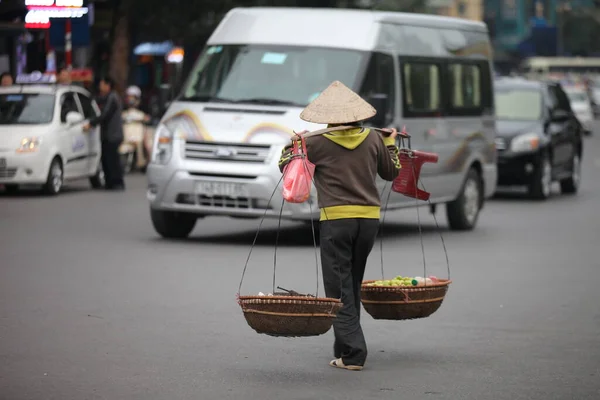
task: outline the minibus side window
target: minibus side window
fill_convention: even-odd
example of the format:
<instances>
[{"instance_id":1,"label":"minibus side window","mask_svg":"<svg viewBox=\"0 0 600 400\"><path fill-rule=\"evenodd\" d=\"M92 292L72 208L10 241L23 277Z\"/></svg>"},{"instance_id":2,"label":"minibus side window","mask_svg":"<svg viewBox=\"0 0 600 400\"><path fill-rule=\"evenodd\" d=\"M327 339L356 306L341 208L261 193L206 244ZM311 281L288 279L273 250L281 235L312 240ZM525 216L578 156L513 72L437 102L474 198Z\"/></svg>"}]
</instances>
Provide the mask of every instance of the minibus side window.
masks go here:
<instances>
[{"instance_id":1,"label":"minibus side window","mask_svg":"<svg viewBox=\"0 0 600 400\"><path fill-rule=\"evenodd\" d=\"M465 61L450 61L447 65L447 91L449 99L449 105L448 116L479 116L483 115L485 111L491 107L490 93L491 81L488 67L486 63L480 63Z\"/></svg>"},{"instance_id":2,"label":"minibus side window","mask_svg":"<svg viewBox=\"0 0 600 400\"><path fill-rule=\"evenodd\" d=\"M474 65L465 65L457 63L449 65L450 100L453 108L473 108L481 106L481 72L478 66Z\"/></svg>"},{"instance_id":3,"label":"minibus side window","mask_svg":"<svg viewBox=\"0 0 600 400\"><path fill-rule=\"evenodd\" d=\"M374 96L385 95L386 99L386 109L376 111L386 116L385 126L392 121L395 108L395 86L394 73L395 69L393 56L381 53L372 53L364 78L360 91L361 97L368 101Z\"/></svg>"},{"instance_id":4,"label":"minibus side window","mask_svg":"<svg viewBox=\"0 0 600 400\"><path fill-rule=\"evenodd\" d=\"M440 68L438 64L419 61L410 61L402 63L402 77L404 117L411 118L437 116L441 114Z\"/></svg>"}]
</instances>

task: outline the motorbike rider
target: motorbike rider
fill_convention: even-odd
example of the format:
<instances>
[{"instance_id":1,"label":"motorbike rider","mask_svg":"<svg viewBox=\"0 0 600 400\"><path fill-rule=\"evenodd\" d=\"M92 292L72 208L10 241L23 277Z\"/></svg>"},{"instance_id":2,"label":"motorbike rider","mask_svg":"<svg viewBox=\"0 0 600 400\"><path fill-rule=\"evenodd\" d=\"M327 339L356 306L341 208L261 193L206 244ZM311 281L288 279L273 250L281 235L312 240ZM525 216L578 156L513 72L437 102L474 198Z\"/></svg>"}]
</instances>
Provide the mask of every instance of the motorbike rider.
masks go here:
<instances>
[{"instance_id":1,"label":"motorbike rider","mask_svg":"<svg viewBox=\"0 0 600 400\"><path fill-rule=\"evenodd\" d=\"M130 109L130 108L139 110L143 112L146 116L146 121L150 120L150 117L146 109L142 105L142 92L140 88L136 85L132 85L127 88L126 92L125 101L125 105L124 110Z\"/></svg>"},{"instance_id":2,"label":"motorbike rider","mask_svg":"<svg viewBox=\"0 0 600 400\"><path fill-rule=\"evenodd\" d=\"M150 116L142 106L141 104L142 92L138 86L132 85L127 88L126 93L124 111L131 109L139 110L144 113L144 122L147 122L151 120Z\"/></svg>"},{"instance_id":3,"label":"motorbike rider","mask_svg":"<svg viewBox=\"0 0 600 400\"><path fill-rule=\"evenodd\" d=\"M129 146L134 145L136 155L134 165L132 161L124 161L127 163L132 163L129 168L144 168L147 162L147 149L145 148L146 136L144 132L141 138L134 132L139 132L140 127L138 124L144 124L150 121L151 117L142 109L141 104L142 91L138 86L132 85L127 88L125 99L125 107L122 114L125 131L125 142L129 142ZM131 149L127 146L123 148L123 155L127 158L131 157ZM130 140L129 132L133 133L133 137L138 139ZM131 123L135 125L132 126L128 125ZM128 130L133 128L133 132Z\"/></svg>"},{"instance_id":4,"label":"motorbike rider","mask_svg":"<svg viewBox=\"0 0 600 400\"><path fill-rule=\"evenodd\" d=\"M132 85L127 88L126 93L126 98L125 100L126 108L139 108L141 102L141 98L142 94L141 90L138 86Z\"/></svg>"}]
</instances>

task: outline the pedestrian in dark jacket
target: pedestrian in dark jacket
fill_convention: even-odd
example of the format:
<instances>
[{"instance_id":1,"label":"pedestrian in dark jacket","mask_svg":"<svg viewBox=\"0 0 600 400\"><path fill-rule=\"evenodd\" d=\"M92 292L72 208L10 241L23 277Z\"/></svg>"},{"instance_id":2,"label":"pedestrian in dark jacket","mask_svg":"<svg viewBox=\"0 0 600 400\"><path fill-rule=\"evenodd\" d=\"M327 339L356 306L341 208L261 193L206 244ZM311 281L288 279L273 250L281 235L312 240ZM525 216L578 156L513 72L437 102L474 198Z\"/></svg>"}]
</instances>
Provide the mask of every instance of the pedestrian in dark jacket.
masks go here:
<instances>
[{"instance_id":1,"label":"pedestrian in dark jacket","mask_svg":"<svg viewBox=\"0 0 600 400\"><path fill-rule=\"evenodd\" d=\"M125 186L123 176L123 171L118 150L123 140L122 111L122 103L120 97L114 90L114 83L111 78L105 77L100 81L99 86L100 95L98 101L101 108L101 114L95 118L91 118L86 129L100 125L102 149L102 155L101 159L106 181L106 189L113 190L124 190Z\"/></svg>"},{"instance_id":2,"label":"pedestrian in dark jacket","mask_svg":"<svg viewBox=\"0 0 600 400\"><path fill-rule=\"evenodd\" d=\"M372 106L337 80L307 106L300 116L304 121L332 126L341 125L352 125L349 129L306 138L308 160L316 165L314 179L320 211L320 243L322 267L326 296L332 298L341 298L343 305L333 323L334 337L334 360L330 361L330 366L352 370L362 370L367 356L367 348L360 322L361 286L368 257L375 242L379 227L381 201L376 182L377 175L388 181L394 180L398 175L400 168L398 149L395 143L396 130L387 130L388 135L384 136L375 131L361 127L358 123L374 116L376 112ZM285 147L278 166L282 172L291 158L291 144Z\"/></svg>"}]
</instances>

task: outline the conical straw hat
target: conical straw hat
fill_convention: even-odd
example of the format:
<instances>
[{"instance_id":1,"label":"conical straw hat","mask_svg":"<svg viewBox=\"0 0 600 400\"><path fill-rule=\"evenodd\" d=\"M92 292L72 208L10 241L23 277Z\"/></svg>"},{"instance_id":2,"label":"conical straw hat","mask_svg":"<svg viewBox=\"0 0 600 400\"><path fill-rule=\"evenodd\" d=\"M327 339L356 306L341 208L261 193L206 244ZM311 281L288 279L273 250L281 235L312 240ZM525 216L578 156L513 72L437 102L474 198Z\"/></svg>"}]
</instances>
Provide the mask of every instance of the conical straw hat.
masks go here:
<instances>
[{"instance_id":1,"label":"conical straw hat","mask_svg":"<svg viewBox=\"0 0 600 400\"><path fill-rule=\"evenodd\" d=\"M376 115L376 110L367 102L349 88L339 81L335 81L302 111L300 118L305 121L322 124L338 124L351 123L366 120Z\"/></svg>"}]
</instances>

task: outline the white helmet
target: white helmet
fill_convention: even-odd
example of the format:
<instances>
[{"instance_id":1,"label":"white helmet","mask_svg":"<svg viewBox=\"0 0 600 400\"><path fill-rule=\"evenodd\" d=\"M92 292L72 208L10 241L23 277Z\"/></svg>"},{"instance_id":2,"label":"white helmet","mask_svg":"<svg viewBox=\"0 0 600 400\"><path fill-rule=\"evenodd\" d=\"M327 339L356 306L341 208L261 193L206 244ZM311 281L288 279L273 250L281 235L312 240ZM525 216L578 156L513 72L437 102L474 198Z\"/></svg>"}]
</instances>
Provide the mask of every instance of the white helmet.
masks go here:
<instances>
[{"instance_id":1,"label":"white helmet","mask_svg":"<svg viewBox=\"0 0 600 400\"><path fill-rule=\"evenodd\" d=\"M136 86L131 86L127 88L126 94L129 96L138 97L136 98L141 98L142 93L140 88Z\"/></svg>"}]
</instances>

